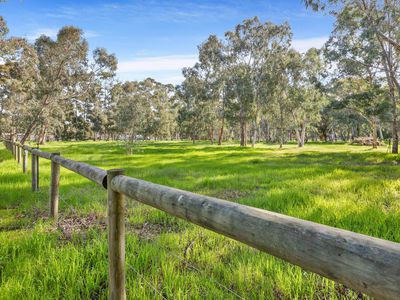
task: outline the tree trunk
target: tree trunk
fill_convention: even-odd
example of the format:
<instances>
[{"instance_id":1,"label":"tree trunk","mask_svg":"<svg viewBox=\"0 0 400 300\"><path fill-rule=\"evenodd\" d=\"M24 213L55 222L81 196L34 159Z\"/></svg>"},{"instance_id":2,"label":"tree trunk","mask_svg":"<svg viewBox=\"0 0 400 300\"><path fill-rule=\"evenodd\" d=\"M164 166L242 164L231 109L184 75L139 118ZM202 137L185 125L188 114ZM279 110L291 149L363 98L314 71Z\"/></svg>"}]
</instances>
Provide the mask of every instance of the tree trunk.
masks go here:
<instances>
[{"instance_id":1,"label":"tree trunk","mask_svg":"<svg viewBox=\"0 0 400 300\"><path fill-rule=\"evenodd\" d=\"M221 125L219 132L218 143L219 146L220 144L221 146L222 142L224 127L224 118L222 118Z\"/></svg>"},{"instance_id":2,"label":"tree trunk","mask_svg":"<svg viewBox=\"0 0 400 300\"><path fill-rule=\"evenodd\" d=\"M282 108L280 106L280 126L279 130L280 138L279 136L280 140L280 144L279 148L281 149L283 147L284 139L284 128L283 130L284 125L284 121Z\"/></svg>"},{"instance_id":3,"label":"tree trunk","mask_svg":"<svg viewBox=\"0 0 400 300\"><path fill-rule=\"evenodd\" d=\"M268 121L266 121L265 124L265 139L266 143L270 142L271 140L270 126Z\"/></svg>"},{"instance_id":4,"label":"tree trunk","mask_svg":"<svg viewBox=\"0 0 400 300\"><path fill-rule=\"evenodd\" d=\"M398 146L399 140L398 135L397 116L397 102L394 93L394 88L392 87L390 87L390 95L392 102L392 110L391 108L392 114L392 152L393 154L397 154L398 152Z\"/></svg>"},{"instance_id":5,"label":"tree trunk","mask_svg":"<svg viewBox=\"0 0 400 300\"><path fill-rule=\"evenodd\" d=\"M257 132L256 130L257 124L256 120L254 120L252 126L252 135L251 140L252 146L254 149L256 141L257 137Z\"/></svg>"},{"instance_id":6,"label":"tree trunk","mask_svg":"<svg viewBox=\"0 0 400 300\"><path fill-rule=\"evenodd\" d=\"M300 147L303 147L305 143L306 133L306 124L304 123L302 123L300 132L299 133L299 142L298 146Z\"/></svg>"},{"instance_id":7,"label":"tree trunk","mask_svg":"<svg viewBox=\"0 0 400 300\"><path fill-rule=\"evenodd\" d=\"M247 144L247 133L246 122L243 120L241 120L240 125L240 146L245 147Z\"/></svg>"},{"instance_id":8,"label":"tree trunk","mask_svg":"<svg viewBox=\"0 0 400 300\"><path fill-rule=\"evenodd\" d=\"M377 119L374 115L371 119L372 138L372 145L374 149L376 149L378 144L377 139Z\"/></svg>"},{"instance_id":9,"label":"tree trunk","mask_svg":"<svg viewBox=\"0 0 400 300\"><path fill-rule=\"evenodd\" d=\"M40 130L38 138L38 142L40 145L44 145L46 141L46 133L47 129L46 126L42 125Z\"/></svg>"},{"instance_id":10,"label":"tree trunk","mask_svg":"<svg viewBox=\"0 0 400 300\"><path fill-rule=\"evenodd\" d=\"M20 142L22 144L24 144L26 140L27 140L34 129L36 125L36 122L31 122L28 127L23 136Z\"/></svg>"},{"instance_id":11,"label":"tree trunk","mask_svg":"<svg viewBox=\"0 0 400 300\"><path fill-rule=\"evenodd\" d=\"M213 146L214 142L214 129L215 128L211 127L209 135L211 145L212 144Z\"/></svg>"},{"instance_id":12,"label":"tree trunk","mask_svg":"<svg viewBox=\"0 0 400 300\"><path fill-rule=\"evenodd\" d=\"M381 122L378 122L378 127L379 139L383 141L384 139L384 135L383 137Z\"/></svg>"},{"instance_id":13,"label":"tree trunk","mask_svg":"<svg viewBox=\"0 0 400 300\"><path fill-rule=\"evenodd\" d=\"M298 143L298 147L301 147L301 129L296 128L295 130L297 142Z\"/></svg>"},{"instance_id":14,"label":"tree trunk","mask_svg":"<svg viewBox=\"0 0 400 300\"><path fill-rule=\"evenodd\" d=\"M389 89L389 94L391 101L392 106L391 110L392 114L392 153L397 154L398 152L398 147L399 139L398 135L397 114L397 101L395 93L396 75L395 71L393 69L393 57L392 46L389 46L387 49L382 41L378 35L378 40L380 44L382 51L382 61L384 68ZM397 85L399 93L400 91L399 85Z\"/></svg>"}]
</instances>

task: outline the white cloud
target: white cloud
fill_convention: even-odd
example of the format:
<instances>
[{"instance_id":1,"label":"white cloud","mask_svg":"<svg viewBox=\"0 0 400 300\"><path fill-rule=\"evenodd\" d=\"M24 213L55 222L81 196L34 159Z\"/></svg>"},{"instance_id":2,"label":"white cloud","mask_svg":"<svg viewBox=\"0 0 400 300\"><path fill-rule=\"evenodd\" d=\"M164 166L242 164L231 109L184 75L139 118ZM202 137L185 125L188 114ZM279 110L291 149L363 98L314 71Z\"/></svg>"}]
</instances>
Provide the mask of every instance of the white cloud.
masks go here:
<instances>
[{"instance_id":1,"label":"white cloud","mask_svg":"<svg viewBox=\"0 0 400 300\"><path fill-rule=\"evenodd\" d=\"M313 47L317 48L321 48L328 39L330 37L324 36L320 37L316 37L304 39L294 39L292 42L292 47L298 51L301 52L305 52L309 49Z\"/></svg>"},{"instance_id":2,"label":"white cloud","mask_svg":"<svg viewBox=\"0 0 400 300\"><path fill-rule=\"evenodd\" d=\"M29 41L33 41L40 37L41 35L45 35L48 36L53 39L56 39L58 33L61 28L40 28L33 31L29 34L25 36ZM85 30L84 29L83 34L85 38L90 38L97 37L100 35L94 31L90 30Z\"/></svg>"},{"instance_id":3,"label":"white cloud","mask_svg":"<svg viewBox=\"0 0 400 300\"><path fill-rule=\"evenodd\" d=\"M183 80L182 69L185 67L191 67L197 62L198 56L196 55L171 55L167 56L148 56L140 57L130 60L120 61L118 64L118 69L117 73L120 80L143 80L148 77L153 78L158 81L164 83L180 84Z\"/></svg>"},{"instance_id":4,"label":"white cloud","mask_svg":"<svg viewBox=\"0 0 400 300\"><path fill-rule=\"evenodd\" d=\"M84 37L87 38L91 38L100 36L97 32L90 30L84 30L83 33Z\"/></svg>"},{"instance_id":5,"label":"white cloud","mask_svg":"<svg viewBox=\"0 0 400 300\"><path fill-rule=\"evenodd\" d=\"M118 62L118 68L119 72L123 73L128 72L140 72L155 71L176 70L180 70L185 67L189 67L194 65L197 60L197 55L172 55L168 56L143 57L131 60L124 61Z\"/></svg>"},{"instance_id":6,"label":"white cloud","mask_svg":"<svg viewBox=\"0 0 400 300\"><path fill-rule=\"evenodd\" d=\"M58 28L41 28L32 32L26 36L27 39L31 41L33 41L35 40L42 35L45 35L51 37L52 39L56 38L57 34L59 30Z\"/></svg>"}]
</instances>

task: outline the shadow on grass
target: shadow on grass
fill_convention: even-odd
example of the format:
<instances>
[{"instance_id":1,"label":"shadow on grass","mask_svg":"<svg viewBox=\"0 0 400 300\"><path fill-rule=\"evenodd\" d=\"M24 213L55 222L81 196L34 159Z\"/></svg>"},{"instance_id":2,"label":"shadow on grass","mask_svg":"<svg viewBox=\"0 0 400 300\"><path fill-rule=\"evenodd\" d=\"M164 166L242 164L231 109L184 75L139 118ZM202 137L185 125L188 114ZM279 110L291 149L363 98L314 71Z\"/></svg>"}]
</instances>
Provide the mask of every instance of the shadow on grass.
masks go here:
<instances>
[{"instance_id":1,"label":"shadow on grass","mask_svg":"<svg viewBox=\"0 0 400 300\"><path fill-rule=\"evenodd\" d=\"M398 157L386 153L372 152L328 151L301 150L303 152L281 152L268 148L241 148L237 146L215 146L168 143L147 144L142 147L142 152L130 156L125 154L122 143L85 142L77 144L56 144L56 149L66 153L64 157L79 156L79 160L106 169L125 167L126 175L194 192L215 196L240 203L286 214L307 209L301 216L306 219L391 239L398 240L398 235L383 234L389 225L399 229L399 222L392 218L393 214L377 213L381 221L371 216L375 207L369 204L363 211L334 213L326 209L321 211L314 200L321 195L335 199L336 194L362 192L367 188L378 192L382 187L381 178L395 183L400 177L400 172L397 165ZM61 209L65 209L68 205L75 206L86 205L90 202L98 202L103 206L106 195L104 190L76 174L70 172L66 173L61 169ZM41 178L41 191L33 195L30 189L30 176L21 174L0 175L1 184L8 182L17 183L7 188L7 195L0 198L0 207L17 207L23 204L21 199L31 198L28 203L40 203L44 208L48 204L48 170L44 169L44 174ZM0 158L13 159L5 150L1 150ZM20 186L24 181L28 181L25 186ZM50 143L49 149L54 148Z\"/></svg>"}]
</instances>

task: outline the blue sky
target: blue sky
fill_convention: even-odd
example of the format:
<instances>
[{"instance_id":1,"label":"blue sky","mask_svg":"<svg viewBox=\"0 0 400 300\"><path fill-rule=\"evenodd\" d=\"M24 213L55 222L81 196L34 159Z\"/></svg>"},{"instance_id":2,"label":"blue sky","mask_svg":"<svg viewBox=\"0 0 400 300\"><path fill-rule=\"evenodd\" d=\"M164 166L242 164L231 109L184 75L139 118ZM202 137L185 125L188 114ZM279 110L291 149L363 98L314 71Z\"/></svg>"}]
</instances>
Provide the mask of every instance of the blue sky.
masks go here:
<instances>
[{"instance_id":1,"label":"blue sky","mask_svg":"<svg viewBox=\"0 0 400 300\"><path fill-rule=\"evenodd\" d=\"M122 80L140 80L150 76L164 83L179 83L182 79L181 68L195 64L197 56L197 46L211 34L215 34L221 37L226 32L245 19L258 16L262 22L268 20L276 23L289 22L293 32L293 47L302 52L313 46L320 47L330 34L333 22L331 17L306 10L301 0L275 1L271 0L249 1L241 0L203 1L185 0L159 1L57 1L10 0L0 4L0 14L4 17L10 28L10 35L25 37L32 41L42 33L54 37L60 27L67 25L74 25L83 29L92 49L104 46L108 51L116 54L119 62L118 78Z\"/></svg>"}]
</instances>

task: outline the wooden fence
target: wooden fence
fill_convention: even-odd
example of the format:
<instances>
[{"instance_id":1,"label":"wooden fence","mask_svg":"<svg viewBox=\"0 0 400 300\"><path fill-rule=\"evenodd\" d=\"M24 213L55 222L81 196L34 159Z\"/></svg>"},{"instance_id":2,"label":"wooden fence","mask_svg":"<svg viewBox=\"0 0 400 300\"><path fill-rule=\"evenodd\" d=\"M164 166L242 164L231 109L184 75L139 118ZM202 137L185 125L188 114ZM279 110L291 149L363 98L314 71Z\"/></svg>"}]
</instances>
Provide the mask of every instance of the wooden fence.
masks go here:
<instances>
[{"instance_id":1,"label":"wooden fence","mask_svg":"<svg viewBox=\"0 0 400 300\"><path fill-rule=\"evenodd\" d=\"M23 172L27 172L28 151L31 155L31 167L32 191L37 191L39 187L39 158L51 160L50 217L57 218L58 209L60 165L87 178L108 190L109 295L110 299L125 299L125 229L124 218L125 196L226 236L297 265L309 271L314 272L378 299L400 299L400 244L287 216L280 214L164 186L125 176L122 169L105 170L83 163L61 157L59 153L49 153L8 141L4 143L13 154L15 159L21 164Z\"/></svg>"}]
</instances>

